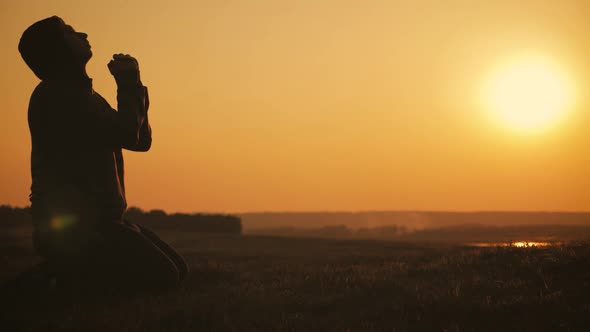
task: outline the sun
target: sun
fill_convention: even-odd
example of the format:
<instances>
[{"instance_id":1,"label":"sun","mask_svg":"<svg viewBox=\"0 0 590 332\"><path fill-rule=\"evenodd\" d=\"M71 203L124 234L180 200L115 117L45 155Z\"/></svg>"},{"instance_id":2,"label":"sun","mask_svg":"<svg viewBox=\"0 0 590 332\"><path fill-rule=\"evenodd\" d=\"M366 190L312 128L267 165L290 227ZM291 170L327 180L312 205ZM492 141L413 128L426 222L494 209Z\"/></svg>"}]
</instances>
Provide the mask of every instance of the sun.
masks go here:
<instances>
[{"instance_id":1,"label":"sun","mask_svg":"<svg viewBox=\"0 0 590 332\"><path fill-rule=\"evenodd\" d=\"M571 109L573 101L573 87L565 72L555 64L550 61L536 57L529 57L506 63L498 67L493 71L484 84L483 95L485 107L495 120L515 131L524 132L538 132L552 127L558 124Z\"/></svg>"}]
</instances>

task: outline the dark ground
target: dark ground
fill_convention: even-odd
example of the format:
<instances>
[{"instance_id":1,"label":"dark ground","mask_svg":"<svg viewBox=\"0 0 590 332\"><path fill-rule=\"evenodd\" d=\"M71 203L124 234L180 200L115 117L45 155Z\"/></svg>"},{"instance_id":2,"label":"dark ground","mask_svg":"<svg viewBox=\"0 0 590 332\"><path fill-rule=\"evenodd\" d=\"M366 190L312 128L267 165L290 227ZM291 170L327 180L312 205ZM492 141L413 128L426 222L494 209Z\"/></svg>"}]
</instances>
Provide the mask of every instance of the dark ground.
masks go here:
<instances>
[{"instance_id":1,"label":"dark ground","mask_svg":"<svg viewBox=\"0 0 590 332\"><path fill-rule=\"evenodd\" d=\"M364 240L338 240L264 237L258 236L210 236L163 232L162 237L176 245L185 256L193 269L183 289L166 295L127 299L104 296L96 298L74 298L52 293L34 297L2 298L0 330L6 331L378 331L590 331L590 244L581 243L547 248L475 248L447 245L413 244ZM0 233L0 281L6 280L35 263L27 230L20 232Z\"/></svg>"}]
</instances>

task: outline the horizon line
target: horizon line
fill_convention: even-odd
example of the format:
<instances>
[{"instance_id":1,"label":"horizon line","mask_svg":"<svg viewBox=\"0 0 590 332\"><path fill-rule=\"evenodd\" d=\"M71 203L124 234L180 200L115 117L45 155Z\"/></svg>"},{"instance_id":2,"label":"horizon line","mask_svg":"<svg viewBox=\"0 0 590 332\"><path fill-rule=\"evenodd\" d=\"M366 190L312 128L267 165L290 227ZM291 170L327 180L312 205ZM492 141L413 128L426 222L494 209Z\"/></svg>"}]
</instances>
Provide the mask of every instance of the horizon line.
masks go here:
<instances>
[{"instance_id":1,"label":"horizon line","mask_svg":"<svg viewBox=\"0 0 590 332\"><path fill-rule=\"evenodd\" d=\"M167 214L222 214L227 215L232 214L236 215L255 214L294 214L298 213L302 214L323 213L348 213L352 214L369 213L389 213L393 212L404 213L482 213L545 213L582 214L586 214L590 213L590 210L505 210L453 210L435 209L431 210L425 209L371 209L364 210L362 209L356 210L302 210L298 211L294 210L266 210L234 212L218 211L192 211L194 212L178 211L170 212L164 209L158 208L150 209L146 209L136 206L130 206L125 210L136 208L146 212L157 210L163 211ZM7 204L0 204L0 207L20 208L22 209L29 208L31 205L19 206Z\"/></svg>"}]
</instances>

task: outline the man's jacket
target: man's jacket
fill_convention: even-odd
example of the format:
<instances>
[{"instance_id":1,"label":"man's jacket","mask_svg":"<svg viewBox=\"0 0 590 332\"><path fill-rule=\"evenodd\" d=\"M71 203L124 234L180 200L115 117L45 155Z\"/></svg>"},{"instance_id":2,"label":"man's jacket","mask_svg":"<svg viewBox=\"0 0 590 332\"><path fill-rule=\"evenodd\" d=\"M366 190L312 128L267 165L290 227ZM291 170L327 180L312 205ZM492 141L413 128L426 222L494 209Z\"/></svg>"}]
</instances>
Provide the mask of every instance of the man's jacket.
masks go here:
<instances>
[{"instance_id":1,"label":"man's jacket","mask_svg":"<svg viewBox=\"0 0 590 332\"><path fill-rule=\"evenodd\" d=\"M32 142L31 164L32 182L30 198L36 232L55 231L75 225L90 226L106 222L120 222L127 205L125 194L123 149L135 151L149 151L151 144L151 130L147 115L149 104L147 88L139 84L119 88L117 93L118 111L113 109L104 98L93 90L91 78L77 81L43 81L36 88L31 97L28 112L28 119Z\"/></svg>"}]
</instances>

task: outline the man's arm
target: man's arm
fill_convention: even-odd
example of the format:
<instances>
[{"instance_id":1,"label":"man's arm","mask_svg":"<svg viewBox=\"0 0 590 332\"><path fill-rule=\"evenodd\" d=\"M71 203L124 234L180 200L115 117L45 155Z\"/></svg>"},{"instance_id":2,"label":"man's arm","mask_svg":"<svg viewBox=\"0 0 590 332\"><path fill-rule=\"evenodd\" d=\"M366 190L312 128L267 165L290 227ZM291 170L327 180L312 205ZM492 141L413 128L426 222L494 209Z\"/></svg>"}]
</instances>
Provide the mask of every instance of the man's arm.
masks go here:
<instances>
[{"instance_id":1,"label":"man's arm","mask_svg":"<svg viewBox=\"0 0 590 332\"><path fill-rule=\"evenodd\" d=\"M114 76L118 87L117 94L118 112L111 109L105 110L107 103L102 104L91 96L91 92L83 89L62 87L58 85L52 85L46 93L41 93L38 99L42 108L49 108L49 112L44 112L38 107L34 107L33 113L38 113L34 122L47 129L47 140L52 141L52 146L68 149L83 150L99 148L121 148L126 147L140 151L146 151L149 146L148 141L151 141L151 130L146 122L148 101L145 88L139 79L138 63L132 57L116 55L109 65L109 69Z\"/></svg>"},{"instance_id":2,"label":"man's arm","mask_svg":"<svg viewBox=\"0 0 590 332\"><path fill-rule=\"evenodd\" d=\"M104 103L92 96L90 91L86 92L78 88L65 87L60 85L43 83L42 87L36 91L32 97L29 111L31 131L41 135L43 145L62 150L90 150L106 148L113 149L137 145L142 127L145 121L145 116L142 111L144 94L144 90L139 88L119 89L118 94L118 111L111 110L106 101Z\"/></svg>"},{"instance_id":3,"label":"man's arm","mask_svg":"<svg viewBox=\"0 0 590 332\"><path fill-rule=\"evenodd\" d=\"M144 87L144 91L143 110L144 120L139 130L137 144L133 145L125 145L122 147L128 150L140 152L144 152L149 151L152 141L152 134L151 127L149 123L149 118L148 114L149 106L149 97L147 87Z\"/></svg>"},{"instance_id":4,"label":"man's arm","mask_svg":"<svg viewBox=\"0 0 590 332\"><path fill-rule=\"evenodd\" d=\"M136 151L148 151L151 146L151 128L148 119L149 98L147 89L141 82L138 63L136 59L128 55L116 54L108 64L108 68L115 78L118 88L117 100L119 112L124 111L131 111L138 116L138 130L128 133L129 135L123 142L122 147L129 150Z\"/></svg>"}]
</instances>

